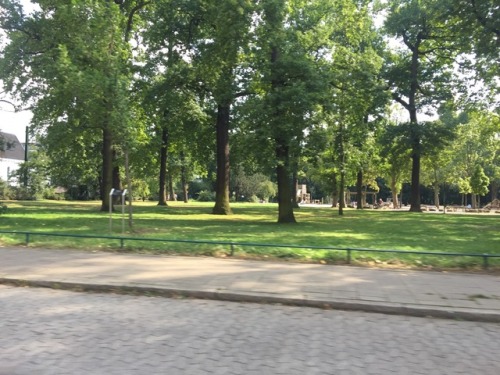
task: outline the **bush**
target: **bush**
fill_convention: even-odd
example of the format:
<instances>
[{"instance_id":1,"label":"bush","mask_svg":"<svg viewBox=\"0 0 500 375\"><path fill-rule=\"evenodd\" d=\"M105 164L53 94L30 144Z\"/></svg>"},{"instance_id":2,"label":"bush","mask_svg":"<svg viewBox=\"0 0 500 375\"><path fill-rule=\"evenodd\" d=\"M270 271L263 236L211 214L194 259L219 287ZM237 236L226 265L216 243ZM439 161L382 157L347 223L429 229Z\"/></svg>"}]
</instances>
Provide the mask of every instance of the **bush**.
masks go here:
<instances>
[{"instance_id":1,"label":"bush","mask_svg":"<svg viewBox=\"0 0 500 375\"><path fill-rule=\"evenodd\" d=\"M210 191L204 190L203 190L199 192L197 200L201 202L214 202L215 200L215 193Z\"/></svg>"},{"instance_id":2,"label":"bush","mask_svg":"<svg viewBox=\"0 0 500 375\"><path fill-rule=\"evenodd\" d=\"M13 189L7 183L1 179L0 180L0 199L11 200L15 198L15 193Z\"/></svg>"},{"instance_id":3,"label":"bush","mask_svg":"<svg viewBox=\"0 0 500 375\"><path fill-rule=\"evenodd\" d=\"M3 214L5 214L7 211L7 207L4 203L0 202L0 215Z\"/></svg>"},{"instance_id":4,"label":"bush","mask_svg":"<svg viewBox=\"0 0 500 375\"><path fill-rule=\"evenodd\" d=\"M267 201L266 202L270 200L270 198L275 197L277 194L277 186L274 182L267 180L262 182L258 185L257 196L260 197L263 201Z\"/></svg>"},{"instance_id":5,"label":"bush","mask_svg":"<svg viewBox=\"0 0 500 375\"><path fill-rule=\"evenodd\" d=\"M43 189L42 194L43 199L53 200L57 200L61 198L55 194L55 189L50 187L47 187Z\"/></svg>"},{"instance_id":6,"label":"bush","mask_svg":"<svg viewBox=\"0 0 500 375\"><path fill-rule=\"evenodd\" d=\"M205 191L210 191L213 189L212 184L208 181L201 179L195 179L189 183L189 187L188 189L190 193L190 195L196 198L199 194Z\"/></svg>"},{"instance_id":7,"label":"bush","mask_svg":"<svg viewBox=\"0 0 500 375\"><path fill-rule=\"evenodd\" d=\"M39 192L32 188L33 187L29 187L19 186L21 187L16 187L14 188L15 194L15 199L18 200L38 200L43 198L43 192L41 191Z\"/></svg>"},{"instance_id":8,"label":"bush","mask_svg":"<svg viewBox=\"0 0 500 375\"><path fill-rule=\"evenodd\" d=\"M260 201L260 200L256 195L252 195L248 200L249 202L254 203L259 203Z\"/></svg>"}]
</instances>

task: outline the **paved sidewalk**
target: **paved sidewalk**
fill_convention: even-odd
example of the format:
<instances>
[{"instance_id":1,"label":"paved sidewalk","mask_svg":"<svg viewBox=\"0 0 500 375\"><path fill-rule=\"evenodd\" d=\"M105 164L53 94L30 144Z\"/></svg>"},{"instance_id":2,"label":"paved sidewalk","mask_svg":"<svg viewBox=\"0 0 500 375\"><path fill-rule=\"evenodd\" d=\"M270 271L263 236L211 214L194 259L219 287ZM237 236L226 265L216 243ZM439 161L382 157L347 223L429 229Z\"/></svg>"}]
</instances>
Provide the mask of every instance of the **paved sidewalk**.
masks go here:
<instances>
[{"instance_id":1,"label":"paved sidewalk","mask_svg":"<svg viewBox=\"0 0 500 375\"><path fill-rule=\"evenodd\" d=\"M200 257L161 256L115 253L4 247L0 249L0 283L110 292L140 293L181 297L189 297L250 302L273 303L418 316L428 316L483 321L500 322L500 277L486 274L467 274L402 270L371 269L358 267L254 261Z\"/></svg>"}]
</instances>

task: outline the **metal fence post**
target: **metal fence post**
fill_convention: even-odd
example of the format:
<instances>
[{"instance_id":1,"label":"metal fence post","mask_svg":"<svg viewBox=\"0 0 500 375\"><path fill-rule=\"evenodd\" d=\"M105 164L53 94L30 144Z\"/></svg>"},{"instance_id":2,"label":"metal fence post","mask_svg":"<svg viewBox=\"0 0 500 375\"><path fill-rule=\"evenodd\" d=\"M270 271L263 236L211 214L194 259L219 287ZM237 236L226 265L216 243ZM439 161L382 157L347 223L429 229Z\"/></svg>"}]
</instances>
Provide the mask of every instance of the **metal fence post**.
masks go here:
<instances>
[{"instance_id":1,"label":"metal fence post","mask_svg":"<svg viewBox=\"0 0 500 375\"><path fill-rule=\"evenodd\" d=\"M234 244L232 243L230 243L230 256L233 256L234 254L235 249L234 248Z\"/></svg>"},{"instance_id":2,"label":"metal fence post","mask_svg":"<svg viewBox=\"0 0 500 375\"><path fill-rule=\"evenodd\" d=\"M487 270L489 266L488 261L488 256L484 254L483 255L483 269Z\"/></svg>"}]
</instances>

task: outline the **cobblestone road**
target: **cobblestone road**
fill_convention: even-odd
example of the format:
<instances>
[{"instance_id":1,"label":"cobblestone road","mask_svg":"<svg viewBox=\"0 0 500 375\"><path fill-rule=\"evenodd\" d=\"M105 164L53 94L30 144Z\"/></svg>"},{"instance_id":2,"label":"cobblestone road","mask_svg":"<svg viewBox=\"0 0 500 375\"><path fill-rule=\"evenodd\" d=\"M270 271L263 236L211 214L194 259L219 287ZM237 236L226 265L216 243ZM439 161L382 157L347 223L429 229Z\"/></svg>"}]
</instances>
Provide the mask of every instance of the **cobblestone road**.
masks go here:
<instances>
[{"instance_id":1,"label":"cobblestone road","mask_svg":"<svg viewBox=\"0 0 500 375\"><path fill-rule=\"evenodd\" d=\"M32 289L0 286L0 375L73 375L184 374L188 375L207 374L340 374L465 374L500 375L500 325L496 324L406 317L354 312L330 311L307 308L196 300L183 300L104 294L89 294L43 289Z\"/></svg>"}]
</instances>

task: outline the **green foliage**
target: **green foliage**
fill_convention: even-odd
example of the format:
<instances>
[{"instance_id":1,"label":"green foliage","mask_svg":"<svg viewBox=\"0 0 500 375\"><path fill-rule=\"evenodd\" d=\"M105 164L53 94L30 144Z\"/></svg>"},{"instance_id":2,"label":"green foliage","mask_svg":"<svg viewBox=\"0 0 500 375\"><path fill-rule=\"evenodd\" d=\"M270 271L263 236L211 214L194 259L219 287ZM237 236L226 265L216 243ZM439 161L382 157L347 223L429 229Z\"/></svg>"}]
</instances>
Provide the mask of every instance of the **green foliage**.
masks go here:
<instances>
[{"instance_id":1,"label":"green foliage","mask_svg":"<svg viewBox=\"0 0 500 375\"><path fill-rule=\"evenodd\" d=\"M488 194L488 186L490 182L488 177L485 174L483 169L480 165L476 165L473 173L470 179L471 192L475 194L480 196Z\"/></svg>"},{"instance_id":2,"label":"green foliage","mask_svg":"<svg viewBox=\"0 0 500 375\"><path fill-rule=\"evenodd\" d=\"M148 184L145 180L134 179L132 182L133 191L134 197L132 198L136 199L140 199L144 201L149 199L151 195L150 189Z\"/></svg>"},{"instance_id":3,"label":"green foliage","mask_svg":"<svg viewBox=\"0 0 500 375\"><path fill-rule=\"evenodd\" d=\"M472 192L471 186L470 183L470 178L460 178L457 180L457 184L459 192L459 193L464 194L468 194Z\"/></svg>"},{"instance_id":4,"label":"green foliage","mask_svg":"<svg viewBox=\"0 0 500 375\"><path fill-rule=\"evenodd\" d=\"M403 183L409 181L411 147L408 138L408 123L396 124L386 121L378 139L380 146L380 154L382 158L381 174L388 179L393 198L400 193Z\"/></svg>"},{"instance_id":5,"label":"green foliage","mask_svg":"<svg viewBox=\"0 0 500 375\"><path fill-rule=\"evenodd\" d=\"M48 166L47 156L41 151L32 151L30 154L30 158L27 162L23 162L18 169L14 173L17 179L22 185L25 181L27 182L26 186L21 186L16 189L16 199L27 200L36 200L43 199L49 185L49 179L47 171L47 164Z\"/></svg>"},{"instance_id":6,"label":"green foliage","mask_svg":"<svg viewBox=\"0 0 500 375\"><path fill-rule=\"evenodd\" d=\"M0 215L4 215L3 214L7 213L8 208L7 205L2 202L0 202Z\"/></svg>"},{"instance_id":7,"label":"green foliage","mask_svg":"<svg viewBox=\"0 0 500 375\"><path fill-rule=\"evenodd\" d=\"M258 173L247 175L242 167L240 166L234 168L232 175L232 182L231 187L236 196L236 200L253 202L255 201L254 196L259 202L259 199L267 201L272 197L276 196L277 192L277 188L276 184L270 181L268 177L260 173Z\"/></svg>"},{"instance_id":8,"label":"green foliage","mask_svg":"<svg viewBox=\"0 0 500 375\"><path fill-rule=\"evenodd\" d=\"M269 180L267 180L259 183L257 192L256 193L257 197L266 202L268 202L270 198L272 198L276 196L277 192L277 185L273 182Z\"/></svg>"},{"instance_id":9,"label":"green foliage","mask_svg":"<svg viewBox=\"0 0 500 375\"><path fill-rule=\"evenodd\" d=\"M5 90L34 111L33 128L43 165L33 159L24 167L31 179L28 188L11 189L0 184L3 198L56 198L51 186L65 186L70 198L95 197L109 186L112 168L123 168L126 153L129 157L134 195L142 199L158 194L158 170L167 171L174 184L203 175L208 183L191 182L191 195L207 197L214 188L216 159L216 129L222 124L231 142L231 165L245 166L245 174L234 168L231 192L248 200L266 200L279 195L282 206L291 202L291 196L280 195L295 175L335 197L343 187L353 185L359 172L363 174L363 186L376 187L377 176L389 182L394 196L409 179L410 158L422 160L421 184L437 186L444 182L457 185L470 180L477 165L481 165L496 195L500 184L499 120L496 99L488 102L491 113L476 107L458 115L450 98L468 96L466 88L454 71L454 63L469 77L472 70L494 97L498 83L498 8L493 0L385 0L386 22L383 29L375 30L369 2L348 0L232 1L182 0L128 1L119 7L108 1L37 0L34 14L23 12L18 0L0 0L0 27L5 38L0 51L0 76ZM396 125L381 121L389 94L410 113L410 123ZM440 121L424 123L416 116L440 108ZM276 170L281 173L277 186L268 177ZM401 43L384 45L385 37L395 38ZM161 149L169 155L162 161L158 155ZM460 187L460 192L471 192L470 188Z\"/></svg>"},{"instance_id":10,"label":"green foliage","mask_svg":"<svg viewBox=\"0 0 500 375\"><path fill-rule=\"evenodd\" d=\"M463 54L460 64L462 68L472 71L476 77L482 79L488 88L489 87L494 95L498 92L498 77L500 70L498 63L499 52L500 9L496 0L482 0L478 1L462 0L442 0L437 2L439 7L438 12L442 15L442 19L446 21L447 28L454 34L456 46Z\"/></svg>"},{"instance_id":11,"label":"green foliage","mask_svg":"<svg viewBox=\"0 0 500 375\"><path fill-rule=\"evenodd\" d=\"M466 179L471 177L477 165L481 165L485 170L492 181L499 179L500 175L500 151L498 136L500 133L500 119L497 114L481 111L474 111L464 114L462 123L457 126L456 137L451 146L452 151L451 164L454 171L454 177L453 182L457 183L459 179Z\"/></svg>"},{"instance_id":12,"label":"green foliage","mask_svg":"<svg viewBox=\"0 0 500 375\"><path fill-rule=\"evenodd\" d=\"M197 197L196 200L200 202L214 202L215 200L215 193L212 191L203 190L199 192Z\"/></svg>"},{"instance_id":13,"label":"green foliage","mask_svg":"<svg viewBox=\"0 0 500 375\"><path fill-rule=\"evenodd\" d=\"M189 190L191 194L195 197L202 191L209 191L213 190L213 186L212 182L205 179L197 178L189 182Z\"/></svg>"},{"instance_id":14,"label":"green foliage","mask_svg":"<svg viewBox=\"0 0 500 375\"><path fill-rule=\"evenodd\" d=\"M39 6L32 14L22 13L13 2L8 0L3 3L11 9L0 21L8 41L0 60L0 76L9 92L19 97L24 104L29 104L33 111L32 128L47 138L43 144L51 158L56 181L67 186L80 185L93 173L99 175L102 190L109 191L112 184L112 159L116 157L117 146L126 143L127 135L137 133L126 131L131 119L128 91L130 87L131 72L129 68L130 52L131 47L127 39L132 15L106 1L98 2L90 0L71 2L61 0L37 2ZM108 195L103 193L103 208L108 202ZM73 177L76 181L64 181L64 175ZM76 174L64 173L67 169L73 169ZM71 148L70 142L77 146Z\"/></svg>"},{"instance_id":15,"label":"green foliage","mask_svg":"<svg viewBox=\"0 0 500 375\"><path fill-rule=\"evenodd\" d=\"M0 179L0 199L2 199L9 200L14 198L15 197L13 189L11 188L7 182Z\"/></svg>"}]
</instances>

